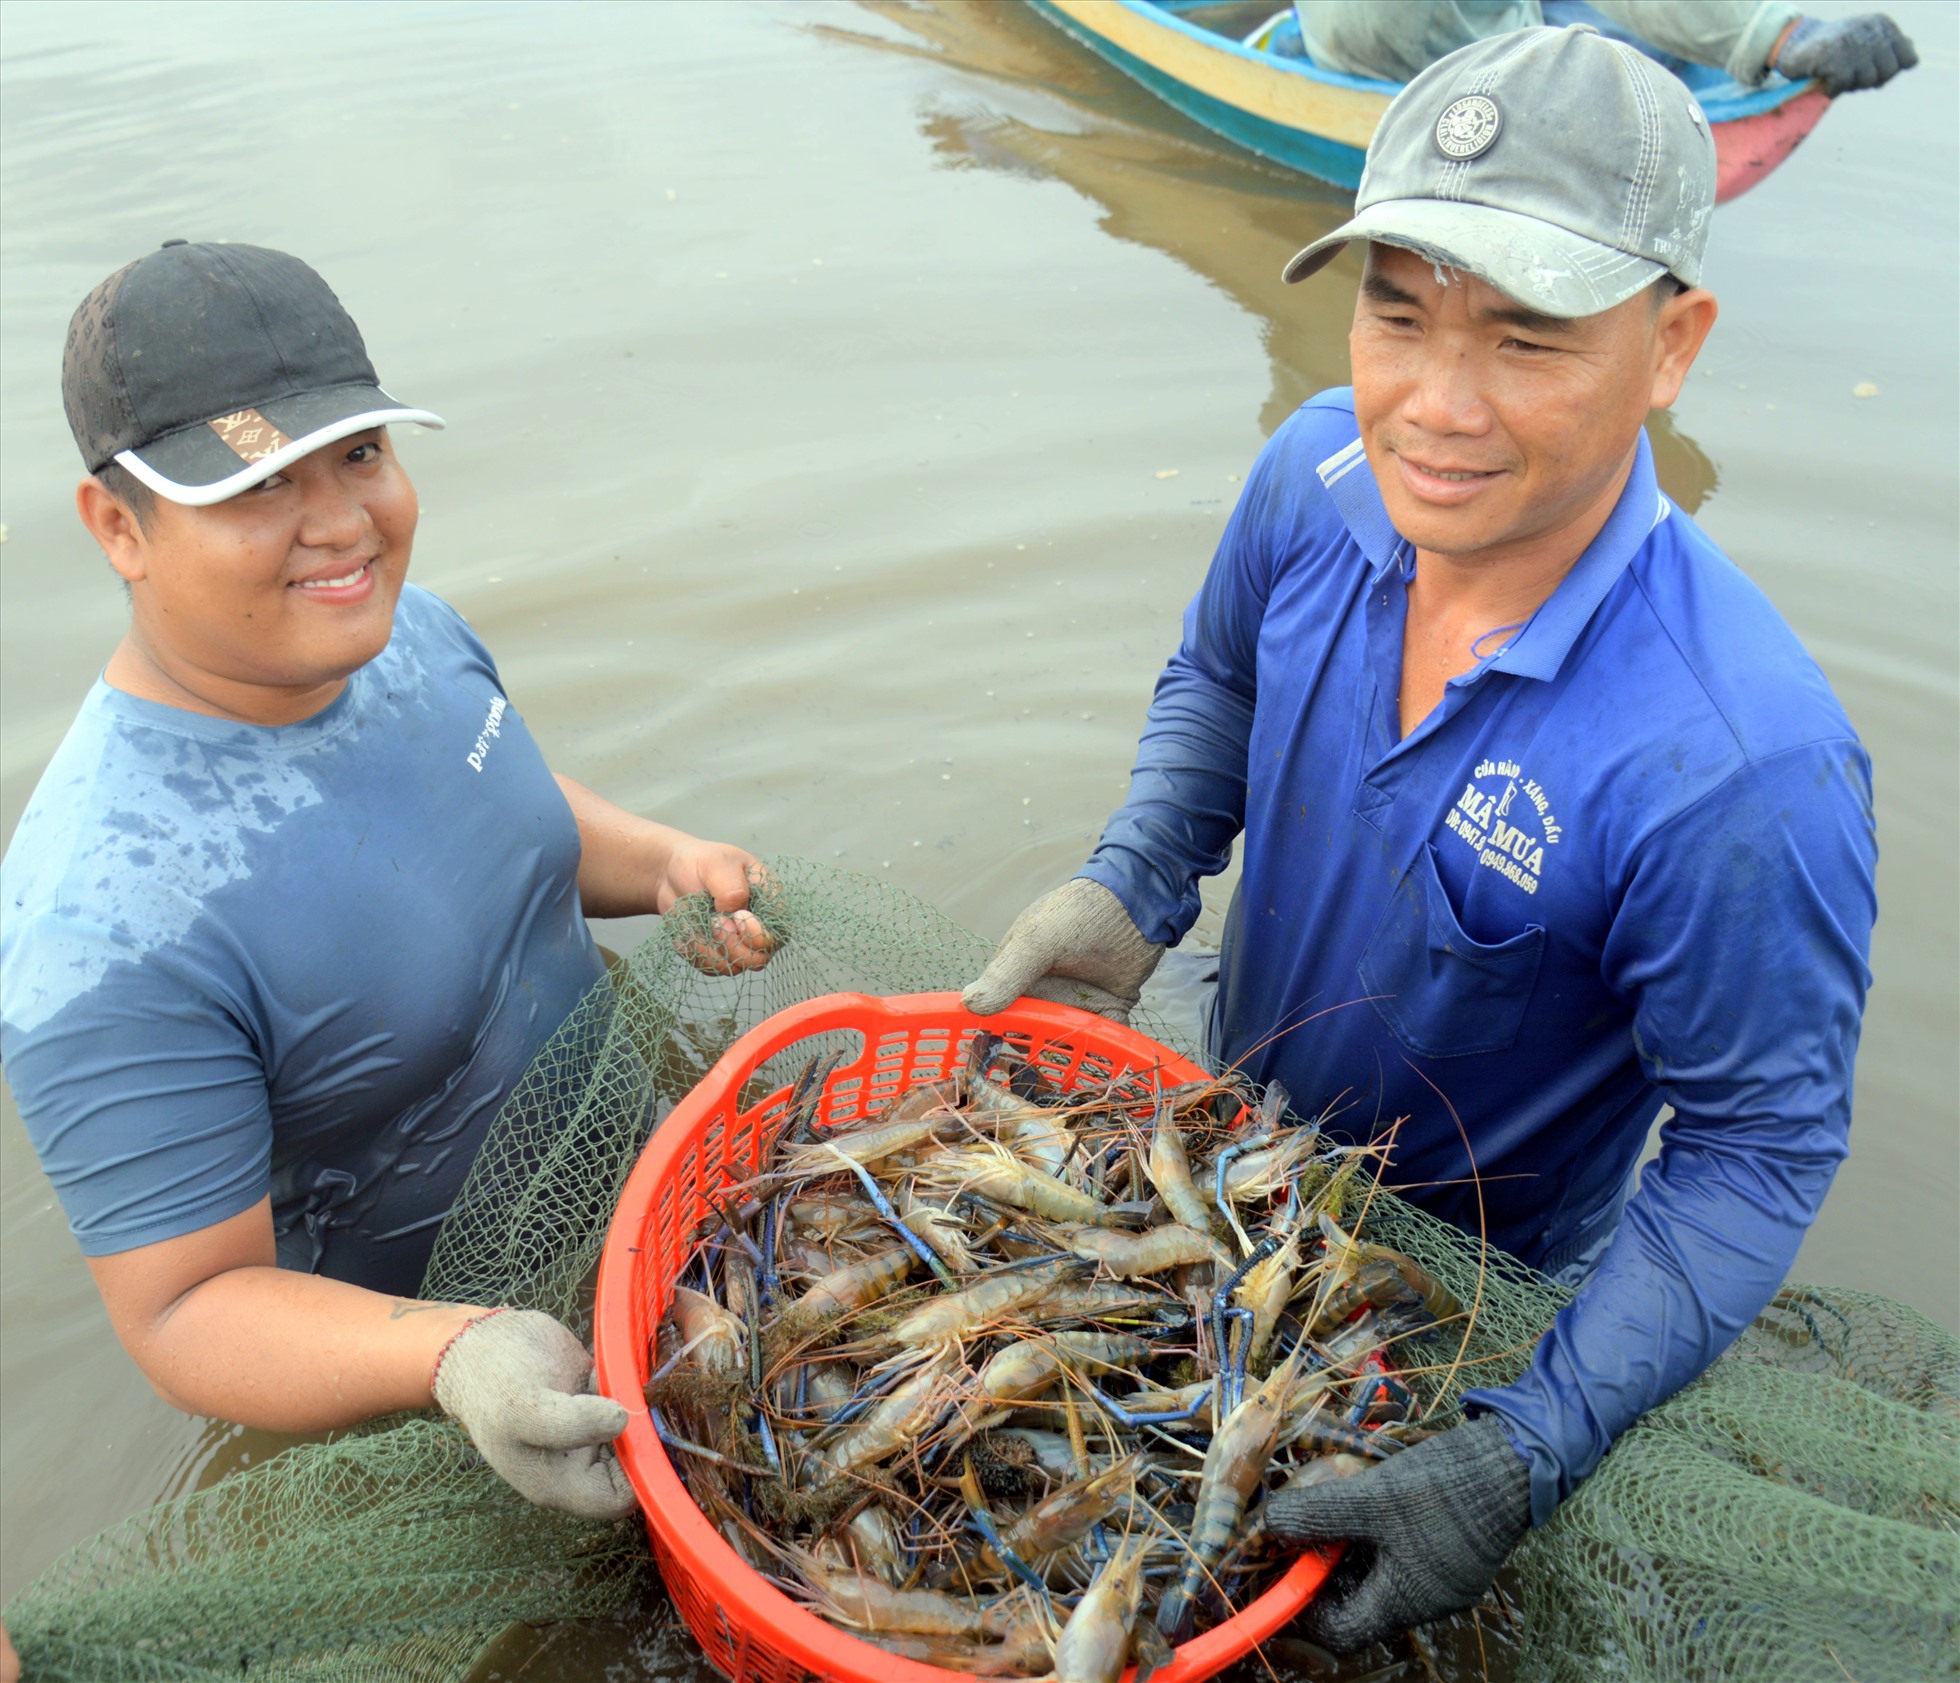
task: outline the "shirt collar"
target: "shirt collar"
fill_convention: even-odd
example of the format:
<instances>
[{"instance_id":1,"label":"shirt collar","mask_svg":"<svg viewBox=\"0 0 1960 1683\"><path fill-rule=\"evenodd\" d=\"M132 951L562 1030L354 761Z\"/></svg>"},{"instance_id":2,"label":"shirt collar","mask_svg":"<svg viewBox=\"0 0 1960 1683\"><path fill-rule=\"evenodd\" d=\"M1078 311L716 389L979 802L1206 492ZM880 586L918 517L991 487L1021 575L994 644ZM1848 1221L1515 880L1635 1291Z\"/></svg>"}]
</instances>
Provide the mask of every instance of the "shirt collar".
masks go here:
<instances>
[{"instance_id":1,"label":"shirt collar","mask_svg":"<svg viewBox=\"0 0 1960 1683\"><path fill-rule=\"evenodd\" d=\"M1634 464L1620 498L1601 531L1519 633L1489 659L1490 669L1546 681L1556 677L1566 656L1601 602L1663 519L1669 515L1671 505L1658 489L1649 440L1644 427L1639 434Z\"/></svg>"},{"instance_id":2,"label":"shirt collar","mask_svg":"<svg viewBox=\"0 0 1960 1683\"><path fill-rule=\"evenodd\" d=\"M1520 632L1478 668L1543 680L1553 679L1586 623L1653 531L1669 514L1671 505L1658 489L1649 439L1642 428L1628 481L1605 526ZM1372 566L1371 580L1378 581L1404 559L1408 547L1391 523L1359 438L1318 465L1318 472L1350 534Z\"/></svg>"},{"instance_id":3,"label":"shirt collar","mask_svg":"<svg viewBox=\"0 0 1960 1683\"><path fill-rule=\"evenodd\" d=\"M1392 525L1367 459L1360 437L1318 464L1317 471L1350 534L1374 569L1370 582L1378 581L1401 555L1406 543Z\"/></svg>"}]
</instances>

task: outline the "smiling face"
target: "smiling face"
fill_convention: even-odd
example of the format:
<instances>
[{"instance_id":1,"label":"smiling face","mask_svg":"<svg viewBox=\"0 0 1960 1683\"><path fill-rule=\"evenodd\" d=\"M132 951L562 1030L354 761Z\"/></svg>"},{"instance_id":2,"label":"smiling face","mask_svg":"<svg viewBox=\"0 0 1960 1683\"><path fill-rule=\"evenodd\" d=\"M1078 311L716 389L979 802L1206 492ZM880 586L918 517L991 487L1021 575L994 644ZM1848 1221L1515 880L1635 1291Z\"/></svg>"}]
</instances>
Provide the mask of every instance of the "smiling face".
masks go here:
<instances>
[{"instance_id":1,"label":"smiling face","mask_svg":"<svg viewBox=\"0 0 1960 1683\"><path fill-rule=\"evenodd\" d=\"M1716 315L1712 295L1692 289L1657 305L1648 291L1596 315L1567 320L1537 315L1475 277L1444 269L1403 248L1372 244L1350 334L1356 416L1367 455L1394 526L1420 550L1466 562L1534 561L1570 565L1603 526L1627 480L1641 428L1651 410L1671 404Z\"/></svg>"},{"instance_id":2,"label":"smiling face","mask_svg":"<svg viewBox=\"0 0 1960 1683\"><path fill-rule=\"evenodd\" d=\"M107 671L115 687L179 706L262 724L286 723L312 715L333 700L353 672L379 654L389 640L418 517L417 495L379 427L326 445L245 492L204 508L158 500L140 525L94 480L84 481L77 501L83 519L131 589L132 626Z\"/></svg>"}]
</instances>

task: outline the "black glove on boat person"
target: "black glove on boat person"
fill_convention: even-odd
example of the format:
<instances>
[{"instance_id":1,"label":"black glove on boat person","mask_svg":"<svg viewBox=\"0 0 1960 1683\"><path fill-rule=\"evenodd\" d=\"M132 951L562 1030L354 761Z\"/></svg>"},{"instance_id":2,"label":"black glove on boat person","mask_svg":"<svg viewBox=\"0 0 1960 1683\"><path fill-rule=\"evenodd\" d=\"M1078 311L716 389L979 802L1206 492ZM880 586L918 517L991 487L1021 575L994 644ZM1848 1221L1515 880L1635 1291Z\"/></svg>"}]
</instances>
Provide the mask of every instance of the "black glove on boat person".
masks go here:
<instances>
[{"instance_id":1,"label":"black glove on boat person","mask_svg":"<svg viewBox=\"0 0 1960 1683\"><path fill-rule=\"evenodd\" d=\"M1913 43L1887 14L1871 13L1835 21L1804 17L1794 23L1779 42L1770 59L1771 67L1790 80L1812 79L1830 96L1882 87L1902 70L1914 67L1919 61Z\"/></svg>"}]
</instances>

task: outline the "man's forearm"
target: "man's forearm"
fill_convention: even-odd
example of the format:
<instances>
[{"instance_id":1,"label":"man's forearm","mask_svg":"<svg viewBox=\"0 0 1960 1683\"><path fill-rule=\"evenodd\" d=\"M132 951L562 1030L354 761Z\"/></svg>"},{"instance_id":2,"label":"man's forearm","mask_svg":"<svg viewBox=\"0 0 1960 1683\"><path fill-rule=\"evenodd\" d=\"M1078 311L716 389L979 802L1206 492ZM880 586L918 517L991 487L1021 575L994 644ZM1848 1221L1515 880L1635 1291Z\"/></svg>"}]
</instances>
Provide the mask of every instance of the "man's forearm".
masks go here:
<instances>
[{"instance_id":1,"label":"man's forearm","mask_svg":"<svg viewBox=\"0 0 1960 1683\"><path fill-rule=\"evenodd\" d=\"M573 812L582 845L577 881L582 905L587 916L612 917L640 915L665 910L657 902L657 886L677 845L689 839L683 832L628 812L566 776L555 777Z\"/></svg>"},{"instance_id":2,"label":"man's forearm","mask_svg":"<svg viewBox=\"0 0 1960 1683\"><path fill-rule=\"evenodd\" d=\"M1244 820L1247 746L1254 714L1250 699L1207 677L1181 649L1161 678L1138 751L1128 800L1111 818L1083 873L1118 895L1148 941L1162 945L1176 942L1190 926L1199 910L1199 879L1223 870Z\"/></svg>"},{"instance_id":3,"label":"man's forearm","mask_svg":"<svg viewBox=\"0 0 1960 1683\"><path fill-rule=\"evenodd\" d=\"M274 1432L313 1432L352 1424L390 1411L432 1407L431 1372L446 1342L486 1309L469 1305L433 1304L393 1298L349 1284L266 1265L230 1269L204 1281L149 1320L116 1324L119 1336L160 1395L180 1409Z\"/></svg>"},{"instance_id":4,"label":"man's forearm","mask_svg":"<svg viewBox=\"0 0 1960 1683\"><path fill-rule=\"evenodd\" d=\"M1600 1267L1577 1300L1561 1312L1520 1381L1504 1389L1470 1392L1464 1400L1502 1415L1530 1464L1534 1523L1543 1524L1634 1421L1694 1379L1732 1343L1778 1289L1833 1178L1842 1149L1828 1128L1776 1124L1707 1128L1679 1116L1663 1129L1663 1159L1650 1167Z\"/></svg>"}]
</instances>

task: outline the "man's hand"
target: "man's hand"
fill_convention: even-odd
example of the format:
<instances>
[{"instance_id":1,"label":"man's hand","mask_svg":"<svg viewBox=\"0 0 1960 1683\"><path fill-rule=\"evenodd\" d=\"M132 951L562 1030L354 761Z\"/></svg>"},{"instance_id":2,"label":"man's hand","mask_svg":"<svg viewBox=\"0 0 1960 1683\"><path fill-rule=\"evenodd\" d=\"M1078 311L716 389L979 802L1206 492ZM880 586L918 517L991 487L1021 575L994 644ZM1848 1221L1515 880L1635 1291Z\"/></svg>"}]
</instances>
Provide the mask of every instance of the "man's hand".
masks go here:
<instances>
[{"instance_id":1,"label":"man's hand","mask_svg":"<svg viewBox=\"0 0 1960 1683\"><path fill-rule=\"evenodd\" d=\"M690 941L679 948L696 968L710 974L731 975L763 967L777 943L749 908L751 886L766 879L761 863L740 847L706 840L629 813L562 774L556 778L578 825L581 847L577 881L584 912L595 918L667 913L685 896L707 893L716 911L709 941Z\"/></svg>"},{"instance_id":2,"label":"man's hand","mask_svg":"<svg viewBox=\"0 0 1960 1683\"><path fill-rule=\"evenodd\" d=\"M682 950L696 968L708 974L731 975L762 968L775 949L776 941L749 907L751 889L765 880L764 868L754 856L734 845L707 841L670 830L673 842L655 886L656 909L664 916L680 898L695 894L709 895L717 913L712 925L713 943L693 943Z\"/></svg>"},{"instance_id":3,"label":"man's hand","mask_svg":"<svg viewBox=\"0 0 1960 1683\"><path fill-rule=\"evenodd\" d=\"M964 1006L978 1016L992 1015L1025 995L1075 1006L1127 1024L1146 980L1155 969L1165 948L1146 940L1116 895L1092 879L1078 876L1035 902L1017 917L991 961L961 995Z\"/></svg>"},{"instance_id":4,"label":"man's hand","mask_svg":"<svg viewBox=\"0 0 1960 1683\"><path fill-rule=\"evenodd\" d=\"M1836 21L1802 17L1790 26L1771 54L1770 67L1791 81L1815 80L1829 96L1882 86L1900 71L1915 66L1919 59L1911 41L1888 15L1874 12Z\"/></svg>"},{"instance_id":5,"label":"man's hand","mask_svg":"<svg viewBox=\"0 0 1960 1683\"><path fill-rule=\"evenodd\" d=\"M609 1446L627 1425L627 1410L611 1399L592 1395L593 1368L589 1355L572 1333L552 1317L536 1311L501 1310L472 1322L452 1339L438 1359L431 1386L439 1407L463 1426L492 1469L529 1501L591 1520L616 1519L632 1511L636 1499Z\"/></svg>"},{"instance_id":6,"label":"man's hand","mask_svg":"<svg viewBox=\"0 0 1960 1683\"><path fill-rule=\"evenodd\" d=\"M1495 1416L1484 1415L1416 1446L1349 1480L1275 1493L1263 1508L1269 1534L1295 1547L1347 1541L1348 1550L1301 1617L1306 1635L1337 1653L1351 1653L1417 1625L1473 1605L1483 1596L1530 1523L1529 1469Z\"/></svg>"}]
</instances>

